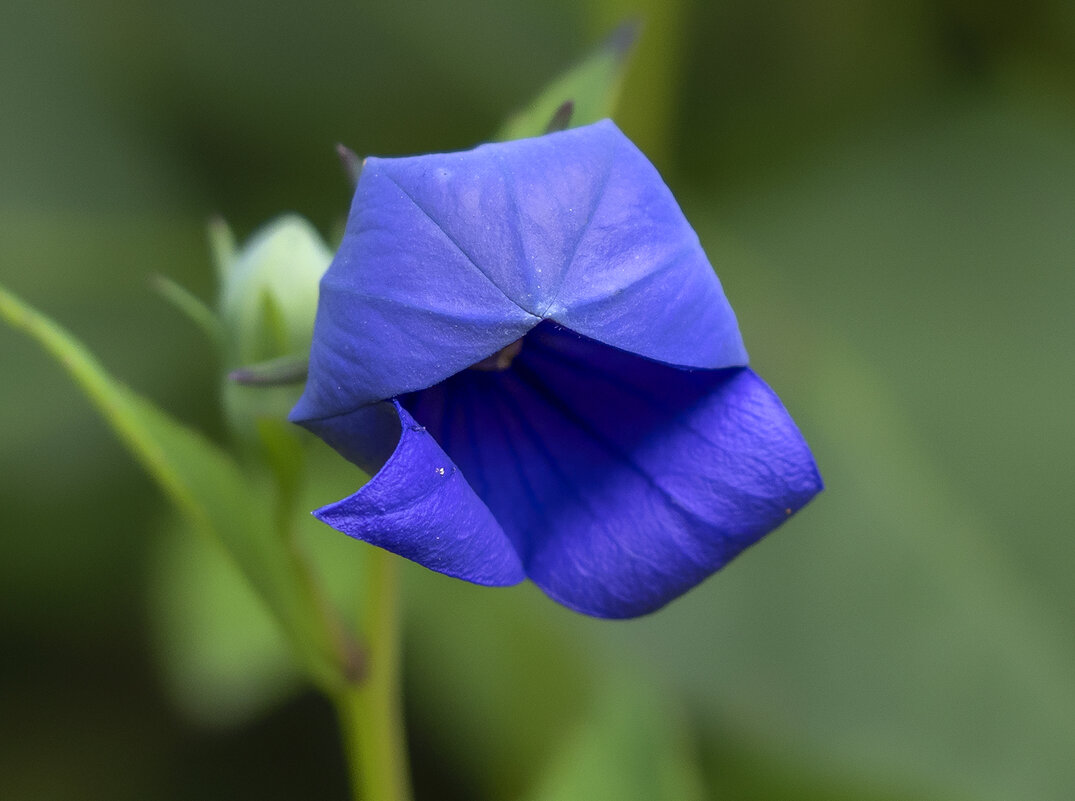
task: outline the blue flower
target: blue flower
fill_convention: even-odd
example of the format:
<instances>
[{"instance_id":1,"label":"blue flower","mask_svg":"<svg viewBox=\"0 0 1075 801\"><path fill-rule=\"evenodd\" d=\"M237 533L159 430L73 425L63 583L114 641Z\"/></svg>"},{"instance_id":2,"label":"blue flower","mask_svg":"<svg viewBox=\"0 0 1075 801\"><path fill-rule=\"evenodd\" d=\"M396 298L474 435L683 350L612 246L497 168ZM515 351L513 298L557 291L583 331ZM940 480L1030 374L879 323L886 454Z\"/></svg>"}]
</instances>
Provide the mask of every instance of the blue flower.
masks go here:
<instances>
[{"instance_id":1,"label":"blue flower","mask_svg":"<svg viewBox=\"0 0 1075 801\"><path fill-rule=\"evenodd\" d=\"M365 161L341 247L322 281L307 387L291 416L374 476L359 492L314 513L332 527L446 574L484 585L511 585L528 577L553 599L584 614L626 618L652 612L700 582L808 502L822 487L812 455L778 398L750 369L734 314L695 234L654 167L610 120L533 139L481 146L468 152Z\"/></svg>"}]
</instances>

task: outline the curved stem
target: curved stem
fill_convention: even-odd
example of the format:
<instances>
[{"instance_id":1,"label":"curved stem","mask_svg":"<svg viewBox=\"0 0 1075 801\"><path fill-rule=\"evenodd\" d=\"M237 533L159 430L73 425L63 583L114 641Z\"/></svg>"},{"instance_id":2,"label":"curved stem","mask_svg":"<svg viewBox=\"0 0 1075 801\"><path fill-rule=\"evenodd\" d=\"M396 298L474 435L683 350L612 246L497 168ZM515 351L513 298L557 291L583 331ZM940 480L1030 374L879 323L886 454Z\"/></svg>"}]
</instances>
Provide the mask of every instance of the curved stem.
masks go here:
<instances>
[{"instance_id":1,"label":"curved stem","mask_svg":"<svg viewBox=\"0 0 1075 801\"><path fill-rule=\"evenodd\" d=\"M345 753L349 767L353 796L356 801L409 801L411 795L401 702L398 557L372 546L369 550L360 617L360 637L363 644L365 661L363 674L336 695L334 700L341 723Z\"/></svg>"}]
</instances>

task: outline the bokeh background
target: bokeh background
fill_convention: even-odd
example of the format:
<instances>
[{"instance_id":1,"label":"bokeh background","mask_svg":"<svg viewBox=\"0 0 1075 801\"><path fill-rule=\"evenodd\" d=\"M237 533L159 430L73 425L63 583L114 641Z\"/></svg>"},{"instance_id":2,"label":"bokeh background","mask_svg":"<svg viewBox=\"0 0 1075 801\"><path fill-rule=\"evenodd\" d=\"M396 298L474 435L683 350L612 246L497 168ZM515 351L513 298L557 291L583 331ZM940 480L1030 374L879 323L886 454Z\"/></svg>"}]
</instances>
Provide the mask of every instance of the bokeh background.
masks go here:
<instances>
[{"instance_id":1,"label":"bokeh background","mask_svg":"<svg viewBox=\"0 0 1075 801\"><path fill-rule=\"evenodd\" d=\"M814 448L829 488L807 509L712 580L654 616L621 624L580 619L528 587L490 592L407 567L407 710L419 799L625 799L1065 801L1075 797L1075 369L1075 6L1063 0L847 0L521 0L252 2L248 0L7 0L0 32L0 281L71 328L132 386L219 438L218 366L207 342L149 288L151 276L166 273L210 300L214 290L203 224L220 212L243 237L282 211L301 212L331 238L350 200L332 145L383 155L463 148L489 137L501 120L629 15L646 19L616 119L660 168L694 223L736 309L757 370L778 390ZM297 683L265 621L211 553L201 551L64 374L23 337L0 327L0 798L9 799L345 798L347 788L330 706Z\"/></svg>"}]
</instances>

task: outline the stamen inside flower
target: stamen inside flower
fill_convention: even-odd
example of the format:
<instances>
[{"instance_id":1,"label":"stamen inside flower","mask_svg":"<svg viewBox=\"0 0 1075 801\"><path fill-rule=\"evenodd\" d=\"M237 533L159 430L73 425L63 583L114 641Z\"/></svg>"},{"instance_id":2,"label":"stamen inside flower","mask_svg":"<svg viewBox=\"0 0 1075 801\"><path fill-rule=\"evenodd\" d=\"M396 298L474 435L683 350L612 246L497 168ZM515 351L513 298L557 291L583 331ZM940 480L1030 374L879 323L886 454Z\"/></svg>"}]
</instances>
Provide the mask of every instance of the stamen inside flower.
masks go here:
<instances>
[{"instance_id":1,"label":"stamen inside flower","mask_svg":"<svg viewBox=\"0 0 1075 801\"><path fill-rule=\"evenodd\" d=\"M499 372L507 370L511 365L513 361L522 349L523 339L520 338L488 357L472 365L469 369L490 372Z\"/></svg>"}]
</instances>

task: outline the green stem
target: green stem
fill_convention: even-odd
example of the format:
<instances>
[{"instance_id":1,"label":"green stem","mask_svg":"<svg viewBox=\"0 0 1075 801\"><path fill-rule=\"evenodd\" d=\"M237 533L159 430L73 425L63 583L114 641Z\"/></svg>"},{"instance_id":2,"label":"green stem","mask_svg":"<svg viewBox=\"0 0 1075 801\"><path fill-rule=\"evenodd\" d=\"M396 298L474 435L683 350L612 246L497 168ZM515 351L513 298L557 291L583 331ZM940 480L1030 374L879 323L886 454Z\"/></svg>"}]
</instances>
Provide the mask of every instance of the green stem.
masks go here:
<instances>
[{"instance_id":1,"label":"green stem","mask_svg":"<svg viewBox=\"0 0 1075 801\"><path fill-rule=\"evenodd\" d=\"M370 547L360 616L360 636L364 649L363 674L336 696L335 701L342 728L345 753L349 767L354 800L359 801L409 801L411 796L400 690L400 651L398 566L399 558L378 548Z\"/></svg>"}]
</instances>

